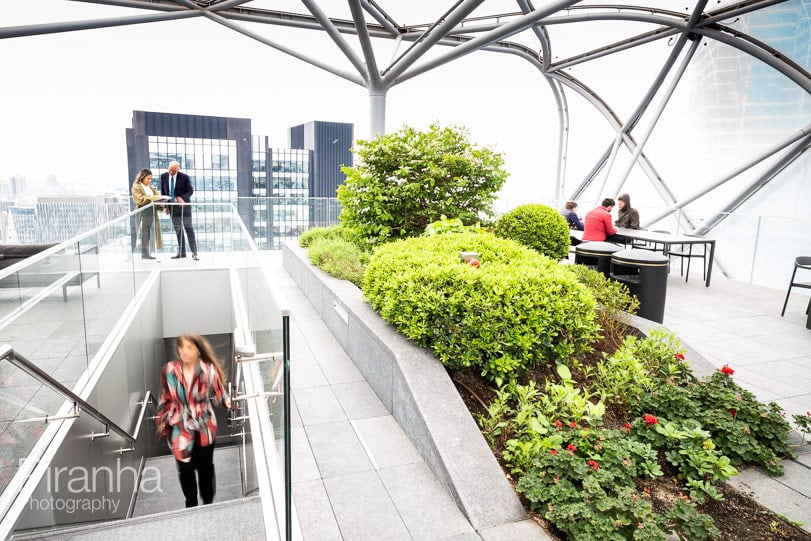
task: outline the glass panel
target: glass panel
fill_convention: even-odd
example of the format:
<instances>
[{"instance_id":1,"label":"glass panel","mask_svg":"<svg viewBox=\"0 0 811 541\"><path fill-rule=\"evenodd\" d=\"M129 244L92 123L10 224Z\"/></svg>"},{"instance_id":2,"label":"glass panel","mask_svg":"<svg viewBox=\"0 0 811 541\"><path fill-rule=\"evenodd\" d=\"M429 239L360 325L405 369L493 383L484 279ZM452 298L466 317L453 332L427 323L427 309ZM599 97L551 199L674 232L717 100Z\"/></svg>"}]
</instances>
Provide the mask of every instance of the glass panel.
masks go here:
<instances>
[{"instance_id":1,"label":"glass panel","mask_svg":"<svg viewBox=\"0 0 811 541\"><path fill-rule=\"evenodd\" d=\"M3 358L0 362L0 447L3 451L0 455L0 493L4 490L18 469L21 462L29 453L45 430L46 424L42 418L46 416L53 417L65 402L63 397L51 389ZM54 364L46 363L52 370Z\"/></svg>"}]
</instances>

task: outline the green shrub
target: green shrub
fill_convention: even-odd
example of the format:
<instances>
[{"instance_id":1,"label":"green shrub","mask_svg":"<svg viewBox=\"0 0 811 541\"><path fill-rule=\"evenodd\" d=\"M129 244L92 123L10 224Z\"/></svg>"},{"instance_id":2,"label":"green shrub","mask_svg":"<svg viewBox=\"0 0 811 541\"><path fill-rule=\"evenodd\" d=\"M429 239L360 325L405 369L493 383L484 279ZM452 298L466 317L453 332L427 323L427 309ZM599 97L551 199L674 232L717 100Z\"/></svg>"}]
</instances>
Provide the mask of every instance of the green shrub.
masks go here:
<instances>
[{"instance_id":1,"label":"green shrub","mask_svg":"<svg viewBox=\"0 0 811 541\"><path fill-rule=\"evenodd\" d=\"M312 240L309 246L308 254L312 263L334 277L350 281L361 288L364 271L364 254L355 244L342 238L321 237Z\"/></svg>"},{"instance_id":2,"label":"green shrub","mask_svg":"<svg viewBox=\"0 0 811 541\"><path fill-rule=\"evenodd\" d=\"M326 227L317 227L304 232L298 238L299 247L309 247L316 239L342 239L352 241L351 232L341 225L337 225Z\"/></svg>"},{"instance_id":3,"label":"green shrub","mask_svg":"<svg viewBox=\"0 0 811 541\"><path fill-rule=\"evenodd\" d=\"M712 440L721 453L729 457L734 465L747 463L760 465L771 475L782 475L783 468L779 457L791 455L788 439L790 426L782 415L782 409L775 403L763 404L757 401L753 394L734 383L730 376L719 371L703 381L678 386L671 383L661 383L656 389L642 397L636 408L637 412L659 415L673 421L681 422L693 420L710 433Z\"/></svg>"},{"instance_id":4,"label":"green shrub","mask_svg":"<svg viewBox=\"0 0 811 541\"><path fill-rule=\"evenodd\" d=\"M597 330L594 320L594 300L585 288L568 272L555 262L513 242L487 233L464 232L407 239L379 247L374 253L367 268L363 285L364 295L381 316L418 344L431 347L441 362L452 368L475 366L488 378L498 381L512 378L541 363L565 361L572 355L586 351ZM459 252L479 252L479 268L460 261Z\"/></svg>"},{"instance_id":5,"label":"green shrub","mask_svg":"<svg viewBox=\"0 0 811 541\"><path fill-rule=\"evenodd\" d=\"M618 281L609 279L601 272L591 269L584 265L576 264L565 267L576 276L579 282L589 289L599 306L597 314L597 321L603 332L603 340L607 347L616 349L620 346L627 332L629 320L626 314L636 314L639 307L639 301L635 296L631 295L626 285Z\"/></svg>"},{"instance_id":6,"label":"green shrub","mask_svg":"<svg viewBox=\"0 0 811 541\"><path fill-rule=\"evenodd\" d=\"M354 151L358 157L359 165L341 168L348 178L338 189L337 196L342 206L341 219L344 225L357 233L358 237L372 246L389 241L422 234L427 225L443 216L455 216L465 224L473 224L492 213L490 208L498 192L504 184L508 175L503 168L503 156L489 149L476 147L468 141L468 134L465 129L456 127L442 128L433 124L427 132L420 132L408 127L370 141L357 140Z\"/></svg>"},{"instance_id":7,"label":"green shrub","mask_svg":"<svg viewBox=\"0 0 811 541\"><path fill-rule=\"evenodd\" d=\"M518 207L500 217L496 224L495 233L499 237L511 239L536 250L542 254L557 260L567 257L570 243L569 229L564 218L556 210L542 204L526 204Z\"/></svg>"}]
</instances>

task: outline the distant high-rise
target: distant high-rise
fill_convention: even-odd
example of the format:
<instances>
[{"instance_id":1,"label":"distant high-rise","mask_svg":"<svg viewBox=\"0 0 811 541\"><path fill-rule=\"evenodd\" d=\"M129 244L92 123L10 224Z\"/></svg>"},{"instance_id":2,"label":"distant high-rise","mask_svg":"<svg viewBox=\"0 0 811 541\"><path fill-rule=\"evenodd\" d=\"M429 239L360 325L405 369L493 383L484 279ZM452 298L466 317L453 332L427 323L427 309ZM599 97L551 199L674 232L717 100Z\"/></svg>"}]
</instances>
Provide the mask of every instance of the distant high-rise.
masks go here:
<instances>
[{"instance_id":1,"label":"distant high-rise","mask_svg":"<svg viewBox=\"0 0 811 541\"><path fill-rule=\"evenodd\" d=\"M237 203L240 214L260 248L274 247L279 237L292 236L317 224L317 218L313 213L313 204L305 205L301 198L335 197L335 190L345 177L340 171L340 166L353 164L351 152L353 125L318 121L291 128L291 132L301 133L297 140L300 144L292 149L271 149L267 136L252 135L250 119L138 111L133 111L133 127L126 130L128 158L128 190L139 169L147 167L153 171L153 185L159 190L160 176L172 161L178 161L182 171L191 177L194 188L193 203ZM206 207L194 220L214 225L226 210L213 205ZM212 236L223 232L207 227L198 228L198 242L203 250Z\"/></svg>"},{"instance_id":2,"label":"distant high-rise","mask_svg":"<svg viewBox=\"0 0 811 541\"><path fill-rule=\"evenodd\" d=\"M318 121L314 121L289 128L289 146L294 149L304 149L312 151L312 157L309 193L311 197L335 197L337 187L347 178L341 171L341 166L353 166L353 160L351 149L353 142L353 124Z\"/></svg>"}]
</instances>

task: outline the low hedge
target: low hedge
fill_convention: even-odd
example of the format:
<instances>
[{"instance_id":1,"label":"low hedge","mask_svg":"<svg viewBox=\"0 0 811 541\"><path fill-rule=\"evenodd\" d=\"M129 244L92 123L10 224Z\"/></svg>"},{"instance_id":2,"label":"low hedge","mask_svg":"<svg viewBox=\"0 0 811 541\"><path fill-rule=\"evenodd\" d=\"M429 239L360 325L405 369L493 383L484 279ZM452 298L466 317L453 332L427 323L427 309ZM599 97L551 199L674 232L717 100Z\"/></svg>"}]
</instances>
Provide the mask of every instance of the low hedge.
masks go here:
<instances>
[{"instance_id":1,"label":"low hedge","mask_svg":"<svg viewBox=\"0 0 811 541\"><path fill-rule=\"evenodd\" d=\"M419 344L430 347L443 364L452 368L475 366L480 368L485 376L496 381L512 378L542 363L561 361L587 350L599 330L595 320L595 302L589 291L570 273L556 262L514 242L488 233L464 232L407 239L381 246L374 253L367 267L363 283L364 295L375 310L405 335ZM460 260L459 253L468 251L480 253L473 265Z\"/></svg>"}]
</instances>

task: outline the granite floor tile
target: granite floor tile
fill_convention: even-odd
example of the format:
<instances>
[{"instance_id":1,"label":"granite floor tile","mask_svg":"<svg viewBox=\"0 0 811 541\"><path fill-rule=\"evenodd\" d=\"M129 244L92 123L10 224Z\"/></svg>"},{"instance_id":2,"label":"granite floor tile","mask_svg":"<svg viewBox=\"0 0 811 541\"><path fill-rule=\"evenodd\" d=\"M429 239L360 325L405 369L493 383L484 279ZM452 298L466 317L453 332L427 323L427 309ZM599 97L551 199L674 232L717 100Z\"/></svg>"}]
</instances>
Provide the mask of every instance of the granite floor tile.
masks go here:
<instances>
[{"instance_id":1,"label":"granite floor tile","mask_svg":"<svg viewBox=\"0 0 811 541\"><path fill-rule=\"evenodd\" d=\"M295 389L307 387L317 387L327 385L327 380L324 375L314 357L302 358L291 359L290 364L290 373L291 387Z\"/></svg>"},{"instance_id":2,"label":"granite floor tile","mask_svg":"<svg viewBox=\"0 0 811 541\"><path fill-rule=\"evenodd\" d=\"M318 358L318 363L328 382L333 385L339 384L365 381L365 379L354 363L343 350L336 351L332 355Z\"/></svg>"},{"instance_id":3,"label":"granite floor tile","mask_svg":"<svg viewBox=\"0 0 811 541\"><path fill-rule=\"evenodd\" d=\"M320 479L294 484L292 491L303 539L305 541L340 541L342 537L332 509L332 506L323 483Z\"/></svg>"},{"instance_id":4,"label":"granite floor tile","mask_svg":"<svg viewBox=\"0 0 811 541\"><path fill-rule=\"evenodd\" d=\"M305 430L317 465L321 474L322 479L326 479L364 471L372 471L374 468L349 421L342 422L305 426Z\"/></svg>"},{"instance_id":5,"label":"granite floor tile","mask_svg":"<svg viewBox=\"0 0 811 541\"><path fill-rule=\"evenodd\" d=\"M291 456L295 458L292 461L292 481L296 483L322 479L317 465L305 430L302 426L298 428L291 428Z\"/></svg>"},{"instance_id":6,"label":"granite floor tile","mask_svg":"<svg viewBox=\"0 0 811 541\"><path fill-rule=\"evenodd\" d=\"M371 387L366 381L332 385L332 389L347 416L350 420L389 415L389 413Z\"/></svg>"},{"instance_id":7,"label":"granite floor tile","mask_svg":"<svg viewBox=\"0 0 811 541\"><path fill-rule=\"evenodd\" d=\"M415 448L395 419L390 415L352 421L352 425L358 435L359 439L366 449L372 462L377 469L401 465L418 463L423 462L423 458Z\"/></svg>"},{"instance_id":8,"label":"granite floor tile","mask_svg":"<svg viewBox=\"0 0 811 541\"><path fill-rule=\"evenodd\" d=\"M343 537L347 541L374 540L398 541L413 540L410 535L387 491L376 472L368 471L326 479L324 483Z\"/></svg>"},{"instance_id":9,"label":"granite floor tile","mask_svg":"<svg viewBox=\"0 0 811 541\"><path fill-rule=\"evenodd\" d=\"M455 502L439 483L425 464L421 463L396 466L379 469L378 474L411 535L415 539L439 539L454 535L475 533L473 528L458 508Z\"/></svg>"},{"instance_id":10,"label":"granite floor tile","mask_svg":"<svg viewBox=\"0 0 811 541\"><path fill-rule=\"evenodd\" d=\"M346 420L346 416L330 386L320 386L318 387L308 387L293 389L293 393L303 425L306 427L317 424L330 423L338 421Z\"/></svg>"}]
</instances>

